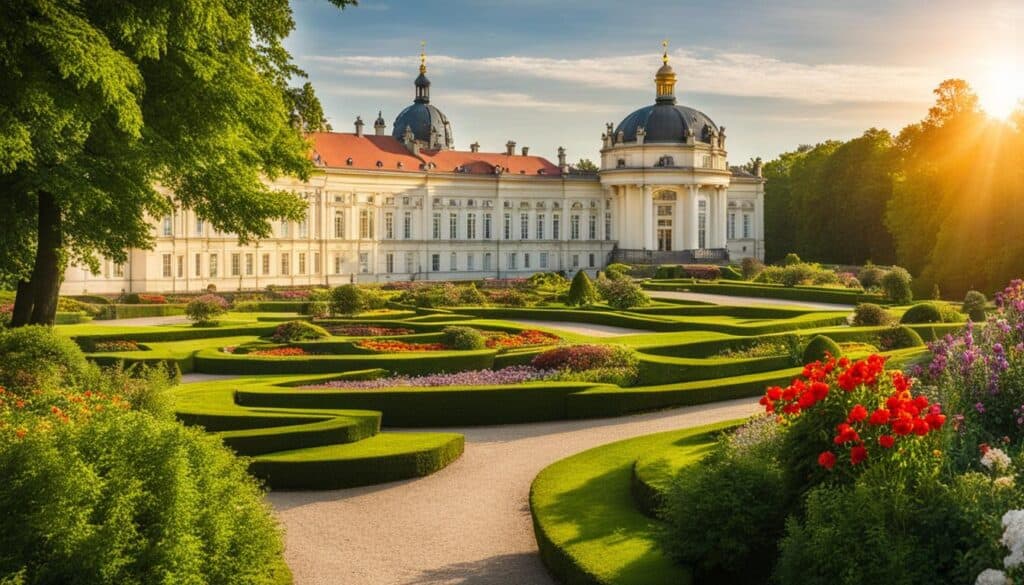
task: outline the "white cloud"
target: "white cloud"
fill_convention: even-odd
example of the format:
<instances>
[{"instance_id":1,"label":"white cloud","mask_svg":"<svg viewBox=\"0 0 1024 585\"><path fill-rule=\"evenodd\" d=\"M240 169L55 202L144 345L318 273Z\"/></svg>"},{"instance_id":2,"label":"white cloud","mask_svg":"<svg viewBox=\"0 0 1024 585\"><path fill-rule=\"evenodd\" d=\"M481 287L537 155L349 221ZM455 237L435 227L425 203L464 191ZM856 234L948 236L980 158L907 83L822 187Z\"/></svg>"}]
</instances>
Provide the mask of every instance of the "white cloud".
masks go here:
<instances>
[{"instance_id":1,"label":"white cloud","mask_svg":"<svg viewBox=\"0 0 1024 585\"><path fill-rule=\"evenodd\" d=\"M507 93L497 92L445 92L444 99L446 104L451 103L471 107L478 106L487 107L541 109L557 111L615 112L622 108L599 104L571 103L538 99L528 94L512 92Z\"/></svg>"},{"instance_id":2,"label":"white cloud","mask_svg":"<svg viewBox=\"0 0 1024 585\"><path fill-rule=\"evenodd\" d=\"M943 77L928 68L855 64L805 64L745 53L701 53L678 50L673 53L672 63L679 77L678 92L699 92L732 96L777 98L816 103L851 102L930 102L930 91ZM429 55L429 64L433 71L458 74L499 75L503 78L536 79L593 87L626 90L650 89L658 62L655 56L646 54L596 58L562 59L516 56L487 57L474 59L441 55ZM329 67L342 75L395 78L408 78L416 68L416 56L335 56L313 55L304 60Z\"/></svg>"}]
</instances>

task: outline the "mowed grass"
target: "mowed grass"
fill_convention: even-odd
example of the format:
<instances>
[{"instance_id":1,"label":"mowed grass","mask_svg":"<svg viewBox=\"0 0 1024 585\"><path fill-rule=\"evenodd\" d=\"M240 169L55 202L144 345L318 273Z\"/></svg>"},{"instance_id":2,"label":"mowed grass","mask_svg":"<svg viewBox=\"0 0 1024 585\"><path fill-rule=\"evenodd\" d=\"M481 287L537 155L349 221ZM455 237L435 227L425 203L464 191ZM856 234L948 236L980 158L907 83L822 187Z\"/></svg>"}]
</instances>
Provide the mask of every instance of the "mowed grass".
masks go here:
<instances>
[{"instance_id":1,"label":"mowed grass","mask_svg":"<svg viewBox=\"0 0 1024 585\"><path fill-rule=\"evenodd\" d=\"M675 469L699 461L714 442L717 433L742 421L730 421L716 424L644 436L604 445L559 461L544 469L533 482L530 495L531 510L541 555L548 569L563 583L613 585L686 585L692 583L691 570L675 563L663 554L657 543L658 522L648 517L636 506L631 493L633 467L638 458L653 452L671 452L671 464Z\"/></svg>"}]
</instances>

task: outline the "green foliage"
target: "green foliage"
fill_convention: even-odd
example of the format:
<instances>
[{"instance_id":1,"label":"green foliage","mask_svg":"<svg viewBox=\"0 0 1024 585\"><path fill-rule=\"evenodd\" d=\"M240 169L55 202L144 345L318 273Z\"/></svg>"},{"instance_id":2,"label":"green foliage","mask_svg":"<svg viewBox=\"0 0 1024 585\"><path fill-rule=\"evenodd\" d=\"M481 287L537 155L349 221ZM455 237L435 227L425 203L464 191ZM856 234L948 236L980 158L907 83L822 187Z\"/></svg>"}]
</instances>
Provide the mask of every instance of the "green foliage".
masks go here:
<instances>
[{"instance_id":1,"label":"green foliage","mask_svg":"<svg viewBox=\"0 0 1024 585\"><path fill-rule=\"evenodd\" d=\"M570 306L580 306L591 305L598 301L599 297L598 293L585 270L579 270L572 280L570 286L566 299L566 304Z\"/></svg>"},{"instance_id":2,"label":"green foliage","mask_svg":"<svg viewBox=\"0 0 1024 585\"><path fill-rule=\"evenodd\" d=\"M443 330L445 345L453 349L462 350L477 350L486 348L486 337L478 330L470 327L458 326L450 326Z\"/></svg>"},{"instance_id":3,"label":"green foliage","mask_svg":"<svg viewBox=\"0 0 1024 585\"><path fill-rule=\"evenodd\" d=\"M771 265L763 268L752 281L757 283L776 284L781 284L783 279L784 267Z\"/></svg>"},{"instance_id":4,"label":"green foliage","mask_svg":"<svg viewBox=\"0 0 1024 585\"><path fill-rule=\"evenodd\" d=\"M728 280L746 280L742 272L734 266L730 265L728 266L722 266L720 273L722 278Z\"/></svg>"},{"instance_id":5,"label":"green foliage","mask_svg":"<svg viewBox=\"0 0 1024 585\"><path fill-rule=\"evenodd\" d=\"M888 325L894 321L896 318L883 307L874 303L861 303L856 306L853 319L853 325L858 326L877 326Z\"/></svg>"},{"instance_id":6,"label":"green foliage","mask_svg":"<svg viewBox=\"0 0 1024 585\"><path fill-rule=\"evenodd\" d=\"M906 324L938 323L943 322L942 310L934 303L926 302L924 303L918 303L914 305L904 313L900 321L901 323Z\"/></svg>"},{"instance_id":7,"label":"green foliage","mask_svg":"<svg viewBox=\"0 0 1024 585\"><path fill-rule=\"evenodd\" d=\"M331 296L330 306L332 314L339 315L353 315L366 310L368 306L366 296L357 284L345 284L332 289Z\"/></svg>"},{"instance_id":8,"label":"green foliage","mask_svg":"<svg viewBox=\"0 0 1024 585\"><path fill-rule=\"evenodd\" d=\"M222 297L212 294L207 294L196 298L189 302L185 309L185 314L198 325L207 325L215 322L216 318L226 313L229 307L229 303Z\"/></svg>"},{"instance_id":9,"label":"green foliage","mask_svg":"<svg viewBox=\"0 0 1024 585\"><path fill-rule=\"evenodd\" d=\"M746 257L741 262L741 267L743 278L746 280L752 280L758 276L765 267L763 263L758 259L754 257Z\"/></svg>"},{"instance_id":10,"label":"green foliage","mask_svg":"<svg viewBox=\"0 0 1024 585\"><path fill-rule=\"evenodd\" d=\"M286 93L290 103L292 125L301 128L303 132L318 132L323 131L330 132L332 128L325 117L321 103L317 96L311 83L305 82L301 88L289 88Z\"/></svg>"},{"instance_id":11,"label":"green foliage","mask_svg":"<svg viewBox=\"0 0 1024 585\"><path fill-rule=\"evenodd\" d=\"M829 337L824 335L815 335L808 343L805 347L803 353L803 360L804 364L813 362L826 360L829 356L837 358L842 355L842 351L839 345Z\"/></svg>"},{"instance_id":12,"label":"green foliage","mask_svg":"<svg viewBox=\"0 0 1024 585\"><path fill-rule=\"evenodd\" d=\"M803 263L802 259L795 253L791 252L786 254L784 258L782 259L781 264L783 267L795 265Z\"/></svg>"},{"instance_id":13,"label":"green foliage","mask_svg":"<svg viewBox=\"0 0 1024 585\"><path fill-rule=\"evenodd\" d=\"M978 291L972 290L966 293L961 309L962 312L968 315L969 319L974 322L982 322L986 320L986 315L985 308L988 301L984 294Z\"/></svg>"},{"instance_id":14,"label":"green foliage","mask_svg":"<svg viewBox=\"0 0 1024 585\"><path fill-rule=\"evenodd\" d=\"M818 267L806 263L797 262L785 264L782 272L781 284L790 287L809 283L818 271Z\"/></svg>"},{"instance_id":15,"label":"green foliage","mask_svg":"<svg viewBox=\"0 0 1024 585\"><path fill-rule=\"evenodd\" d=\"M305 321L296 320L286 322L277 326L271 336L271 340L278 343L285 343L318 339L328 337L329 333L324 328Z\"/></svg>"},{"instance_id":16,"label":"green foliage","mask_svg":"<svg viewBox=\"0 0 1024 585\"><path fill-rule=\"evenodd\" d=\"M36 390L53 391L67 384L76 385L88 375L89 366L81 349L70 339L44 326L28 326L19 328L0 331L0 386L18 395L26 396Z\"/></svg>"},{"instance_id":17,"label":"green foliage","mask_svg":"<svg viewBox=\"0 0 1024 585\"><path fill-rule=\"evenodd\" d=\"M857 277L861 284L866 289L871 289L880 286L882 279L887 272L883 269L870 263L868 263L858 272Z\"/></svg>"},{"instance_id":18,"label":"green foliage","mask_svg":"<svg viewBox=\"0 0 1024 585\"><path fill-rule=\"evenodd\" d=\"M329 302L320 300L311 300L302 307L301 313L310 316L314 319L322 319L328 317L330 314L330 306Z\"/></svg>"},{"instance_id":19,"label":"green foliage","mask_svg":"<svg viewBox=\"0 0 1024 585\"><path fill-rule=\"evenodd\" d=\"M911 286L912 279L910 274L906 269L896 266L887 272L880 281L880 285L888 299L892 302L898 304L906 304L912 301L913 297Z\"/></svg>"},{"instance_id":20,"label":"green foliage","mask_svg":"<svg viewBox=\"0 0 1024 585\"><path fill-rule=\"evenodd\" d=\"M606 266L604 273L609 280L620 280L629 278L630 267L628 265L621 263L613 263Z\"/></svg>"},{"instance_id":21,"label":"green foliage","mask_svg":"<svg viewBox=\"0 0 1024 585\"><path fill-rule=\"evenodd\" d=\"M924 342L920 335L916 331L905 325L894 325L880 334L879 339L879 347L884 351L922 346Z\"/></svg>"},{"instance_id":22,"label":"green foliage","mask_svg":"<svg viewBox=\"0 0 1024 585\"><path fill-rule=\"evenodd\" d=\"M635 282L627 278L617 280L605 279L597 282L597 289L608 305L617 310L625 310L650 304L650 298Z\"/></svg>"},{"instance_id":23,"label":"green foliage","mask_svg":"<svg viewBox=\"0 0 1024 585\"><path fill-rule=\"evenodd\" d=\"M487 301L487 297L478 289L475 283L471 283L461 289L460 294L460 303L464 305L485 305Z\"/></svg>"},{"instance_id":24,"label":"green foliage","mask_svg":"<svg viewBox=\"0 0 1024 585\"><path fill-rule=\"evenodd\" d=\"M588 172L596 172L599 170L598 166L589 159L585 158L579 159L574 168L579 171Z\"/></svg>"}]
</instances>

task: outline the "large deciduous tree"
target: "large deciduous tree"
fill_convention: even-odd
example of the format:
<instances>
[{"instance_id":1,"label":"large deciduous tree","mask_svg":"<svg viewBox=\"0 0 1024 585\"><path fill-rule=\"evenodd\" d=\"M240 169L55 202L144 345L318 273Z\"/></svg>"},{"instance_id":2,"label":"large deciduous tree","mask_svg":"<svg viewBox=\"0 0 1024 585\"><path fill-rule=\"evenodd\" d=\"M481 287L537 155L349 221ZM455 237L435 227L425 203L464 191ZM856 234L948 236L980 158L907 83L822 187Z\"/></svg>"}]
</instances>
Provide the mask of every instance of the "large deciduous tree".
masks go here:
<instances>
[{"instance_id":1,"label":"large deciduous tree","mask_svg":"<svg viewBox=\"0 0 1024 585\"><path fill-rule=\"evenodd\" d=\"M68 262L81 262L96 268L100 256L125 262L127 248L151 246L153 236L147 219L172 212L171 192L177 205L192 209L220 231L237 234L242 241L270 235L269 219L301 217L302 205L294 196L270 189L263 180L283 174L307 177L311 167L301 129L290 124L294 104L286 84L292 76L301 75L281 43L294 26L288 0L25 0L0 3L0 154L0 243L5 251L0 263L0 279L18 288L12 323L53 323L62 272ZM354 1L329 0L340 8Z\"/></svg>"}]
</instances>

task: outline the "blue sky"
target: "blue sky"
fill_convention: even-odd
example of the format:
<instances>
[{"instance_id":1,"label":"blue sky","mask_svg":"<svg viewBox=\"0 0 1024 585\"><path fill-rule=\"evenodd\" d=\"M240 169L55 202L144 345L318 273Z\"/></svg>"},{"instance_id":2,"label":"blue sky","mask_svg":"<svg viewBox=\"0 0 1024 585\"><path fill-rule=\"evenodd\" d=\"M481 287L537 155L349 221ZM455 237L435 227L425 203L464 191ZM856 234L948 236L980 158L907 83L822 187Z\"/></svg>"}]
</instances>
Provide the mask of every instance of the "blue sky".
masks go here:
<instances>
[{"instance_id":1,"label":"blue sky","mask_svg":"<svg viewBox=\"0 0 1024 585\"><path fill-rule=\"evenodd\" d=\"M558 146L566 146L570 159L596 158L605 122L619 123L632 110L654 102L653 74L660 64L660 40L669 38L672 63L680 79L676 91L679 102L701 110L727 129L730 160L737 165L756 155L768 159L801 144L854 137L873 125L895 131L925 116L933 88L945 78L963 77L976 86L983 99L998 92L1008 74L1024 78L1024 0L858 0L689 1L521 0L362 0L359 6L339 11L324 0L295 0L296 29L286 43L299 65L308 72L335 130L349 132L357 114L370 124L381 109L388 124L412 101L420 41L426 40L432 103L443 110L452 122L457 149L479 140L484 151L501 151L508 139L552 159Z\"/></svg>"}]
</instances>

